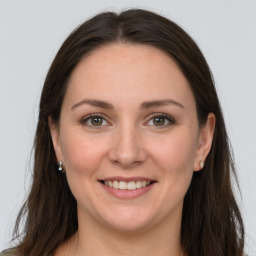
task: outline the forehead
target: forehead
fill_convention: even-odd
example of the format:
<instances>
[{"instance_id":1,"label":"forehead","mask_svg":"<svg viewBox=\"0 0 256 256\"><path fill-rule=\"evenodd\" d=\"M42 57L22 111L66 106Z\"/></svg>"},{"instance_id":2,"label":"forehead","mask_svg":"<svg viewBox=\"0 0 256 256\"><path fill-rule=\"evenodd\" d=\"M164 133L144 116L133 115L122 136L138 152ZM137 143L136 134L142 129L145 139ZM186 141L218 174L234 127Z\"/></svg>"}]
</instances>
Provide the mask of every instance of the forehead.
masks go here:
<instances>
[{"instance_id":1,"label":"forehead","mask_svg":"<svg viewBox=\"0 0 256 256\"><path fill-rule=\"evenodd\" d=\"M154 47L145 45L135 44L128 44L121 43L106 45L93 51L81 61L72 73L66 96L70 99L75 98L77 100L90 97L95 98L102 97L106 100L113 100L117 97L123 101L132 103L137 100L154 100L160 98L176 97L176 100L191 102L193 104L194 99L188 82L173 59L164 52Z\"/></svg>"},{"instance_id":2,"label":"forehead","mask_svg":"<svg viewBox=\"0 0 256 256\"><path fill-rule=\"evenodd\" d=\"M78 65L75 69L72 75L73 79L77 74L85 71L85 69L92 74L99 71L101 76L109 76L109 71L116 72L116 76L119 73L123 75L134 75L135 70L143 76L147 71L147 76L149 75L149 71L153 71L150 76L151 79L161 73L166 72L166 75L171 74L173 70L175 72L177 70L181 77L185 79L178 67L171 57L161 50L155 47L141 44L123 43L118 43L114 44L108 44L94 50L87 55Z\"/></svg>"}]
</instances>

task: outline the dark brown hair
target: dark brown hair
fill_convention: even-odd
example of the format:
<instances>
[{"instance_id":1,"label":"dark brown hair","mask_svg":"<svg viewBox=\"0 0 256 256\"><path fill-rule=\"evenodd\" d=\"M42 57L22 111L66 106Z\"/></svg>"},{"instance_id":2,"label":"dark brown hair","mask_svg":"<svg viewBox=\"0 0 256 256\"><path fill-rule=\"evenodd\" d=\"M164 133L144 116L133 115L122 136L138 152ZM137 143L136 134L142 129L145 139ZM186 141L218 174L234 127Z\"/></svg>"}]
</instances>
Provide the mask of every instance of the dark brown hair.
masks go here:
<instances>
[{"instance_id":1,"label":"dark brown hair","mask_svg":"<svg viewBox=\"0 0 256 256\"><path fill-rule=\"evenodd\" d=\"M182 219L181 232L181 244L186 256L239 256L243 255L244 239L244 231L242 219L232 191L231 182L231 174L236 177L223 117L210 70L205 59L196 44L187 33L175 23L159 15L148 11L137 9L131 9L118 14L110 12L101 13L82 24L70 34L59 50L50 68L45 81L41 97L38 123L34 143L34 168L32 188L29 195L18 216L15 231L15 238L19 238L18 250L20 255L27 256L42 256L51 255L58 246L74 234L78 229L76 202L68 186L65 175L61 175L57 172L55 155L48 125L48 117L52 117L53 121L58 123L63 100L71 74L78 64L87 54L101 46L114 43L129 43L150 45L162 50L175 61L189 82L195 98L199 124L202 125L206 122L208 113L213 112L216 117L216 126L211 150L206 160L204 170L193 174L192 182L185 196ZM23 218L25 222L23 231L19 233L19 228Z\"/></svg>"}]
</instances>

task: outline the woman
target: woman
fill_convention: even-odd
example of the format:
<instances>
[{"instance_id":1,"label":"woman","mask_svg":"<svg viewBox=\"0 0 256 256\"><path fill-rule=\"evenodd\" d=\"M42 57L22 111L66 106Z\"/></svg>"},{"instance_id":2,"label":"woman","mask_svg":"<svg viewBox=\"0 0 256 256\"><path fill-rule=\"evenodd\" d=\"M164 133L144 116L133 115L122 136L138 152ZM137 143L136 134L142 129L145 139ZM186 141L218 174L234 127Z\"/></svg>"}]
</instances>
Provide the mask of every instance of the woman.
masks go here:
<instances>
[{"instance_id":1,"label":"woman","mask_svg":"<svg viewBox=\"0 0 256 256\"><path fill-rule=\"evenodd\" d=\"M33 182L30 194L18 217L16 228L17 247L2 255L55 255L169 255L196 256L200 255L215 256L243 256L244 230L240 213L231 188L231 174L235 174L222 114L210 70L201 52L192 39L176 24L156 14L142 10L129 10L119 14L103 12L81 25L69 36L60 49L47 75L41 97L39 117L35 140L35 157ZM26 220L24 230L18 231L23 216Z\"/></svg>"}]
</instances>

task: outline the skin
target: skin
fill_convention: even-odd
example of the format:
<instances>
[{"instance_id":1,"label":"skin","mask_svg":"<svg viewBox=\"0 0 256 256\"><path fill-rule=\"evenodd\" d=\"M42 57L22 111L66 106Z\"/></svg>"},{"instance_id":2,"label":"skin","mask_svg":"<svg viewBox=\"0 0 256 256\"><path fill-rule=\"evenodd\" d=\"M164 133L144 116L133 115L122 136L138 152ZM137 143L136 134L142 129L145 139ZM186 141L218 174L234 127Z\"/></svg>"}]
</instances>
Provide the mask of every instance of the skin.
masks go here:
<instances>
[{"instance_id":1,"label":"skin","mask_svg":"<svg viewBox=\"0 0 256 256\"><path fill-rule=\"evenodd\" d=\"M80 62L73 72L64 100L61 112L60 123L56 126L49 117L49 124L55 151L57 159L63 162L69 185L77 201L78 209L78 231L71 239L58 248L55 255L168 255L183 255L180 246L180 239L181 217L184 197L192 178L193 172L200 170L200 161L205 160L210 150L211 146L215 123L215 117L210 112L206 124L201 128L198 124L195 101L188 82L174 61L162 51L153 47L142 45L120 43L104 46L94 51ZM135 198L118 198L107 191L99 181L115 176L128 177L145 177L155 181L148 192ZM153 105L147 108L141 108L142 103L146 102L170 99L176 102L159 106ZM108 109L81 102L85 99L103 101L111 104L112 108ZM88 115L100 113L102 117L99 117L100 125L96 125ZM157 120L156 113L161 116Z\"/></svg>"}]
</instances>

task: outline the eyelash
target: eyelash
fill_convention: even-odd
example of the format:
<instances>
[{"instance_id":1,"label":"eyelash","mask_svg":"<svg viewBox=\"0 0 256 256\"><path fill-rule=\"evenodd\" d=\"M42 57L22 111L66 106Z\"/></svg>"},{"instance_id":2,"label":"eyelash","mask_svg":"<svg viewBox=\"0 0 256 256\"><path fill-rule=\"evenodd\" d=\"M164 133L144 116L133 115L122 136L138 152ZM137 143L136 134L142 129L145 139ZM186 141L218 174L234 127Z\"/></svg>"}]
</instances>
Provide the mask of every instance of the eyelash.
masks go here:
<instances>
[{"instance_id":1,"label":"eyelash","mask_svg":"<svg viewBox=\"0 0 256 256\"><path fill-rule=\"evenodd\" d=\"M87 124L87 122L91 119L96 117L101 118L106 122L107 122L105 118L104 118L102 114L98 113L93 113L95 114L91 114L86 116L81 120L81 124L84 125L85 125L89 127L93 127L95 129L99 129L103 126L94 126L96 125Z\"/></svg>"},{"instance_id":2,"label":"eyelash","mask_svg":"<svg viewBox=\"0 0 256 256\"><path fill-rule=\"evenodd\" d=\"M149 121L146 122L152 121L155 117L156 119L156 117L163 118L168 121L168 124L166 124L162 126L154 126L155 128L162 129L167 127L171 125L176 123L174 119L174 117L173 119L170 115L163 113L154 113L150 115L149 118L150 118Z\"/></svg>"},{"instance_id":3,"label":"eyelash","mask_svg":"<svg viewBox=\"0 0 256 256\"><path fill-rule=\"evenodd\" d=\"M166 121L167 119L168 124L164 124L163 126L151 125L154 126L156 128L161 129L165 128L171 125L176 123L176 121L172 117L167 114L163 113L154 113L146 117L150 119L146 122L148 123L153 120L153 119L157 117L162 118L164 118ZM88 115L82 119L80 123L89 127L93 127L93 129L101 129L103 125L98 126L86 123L90 120L95 117L102 118L104 123L104 121L108 123L104 117L101 113L95 113L93 114Z\"/></svg>"}]
</instances>

